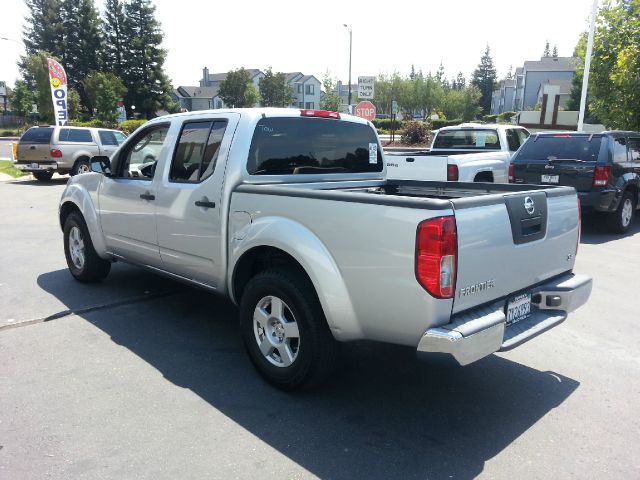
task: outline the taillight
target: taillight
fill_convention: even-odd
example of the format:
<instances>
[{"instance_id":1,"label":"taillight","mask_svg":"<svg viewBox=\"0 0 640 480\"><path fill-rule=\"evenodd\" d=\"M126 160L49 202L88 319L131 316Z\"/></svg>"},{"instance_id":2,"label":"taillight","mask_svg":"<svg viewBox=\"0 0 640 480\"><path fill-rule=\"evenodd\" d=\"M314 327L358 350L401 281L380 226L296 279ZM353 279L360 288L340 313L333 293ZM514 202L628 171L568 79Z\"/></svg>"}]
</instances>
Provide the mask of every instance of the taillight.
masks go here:
<instances>
[{"instance_id":1,"label":"taillight","mask_svg":"<svg viewBox=\"0 0 640 480\"><path fill-rule=\"evenodd\" d=\"M53 158L60 158L62 157L62 153L61 150L57 149L51 149L50 152L50 156Z\"/></svg>"},{"instance_id":2,"label":"taillight","mask_svg":"<svg viewBox=\"0 0 640 480\"><path fill-rule=\"evenodd\" d=\"M612 172L612 166L596 166L594 172L593 185L594 187L603 186L607 185Z\"/></svg>"},{"instance_id":3,"label":"taillight","mask_svg":"<svg viewBox=\"0 0 640 480\"><path fill-rule=\"evenodd\" d=\"M416 278L422 287L433 296L437 298L450 298L454 297L457 268L457 238L455 218L451 216L446 216L423 221L419 224L417 229L415 263Z\"/></svg>"},{"instance_id":4,"label":"taillight","mask_svg":"<svg viewBox=\"0 0 640 480\"><path fill-rule=\"evenodd\" d=\"M510 163L508 169L508 182L511 183L515 183L515 165L512 163Z\"/></svg>"},{"instance_id":5,"label":"taillight","mask_svg":"<svg viewBox=\"0 0 640 480\"><path fill-rule=\"evenodd\" d=\"M459 177L459 173L458 166L454 164L448 164L447 167L447 181L458 181Z\"/></svg>"},{"instance_id":6,"label":"taillight","mask_svg":"<svg viewBox=\"0 0 640 480\"><path fill-rule=\"evenodd\" d=\"M301 112L301 116L308 117L330 118L337 119L341 118L339 112L323 110L303 109Z\"/></svg>"}]
</instances>

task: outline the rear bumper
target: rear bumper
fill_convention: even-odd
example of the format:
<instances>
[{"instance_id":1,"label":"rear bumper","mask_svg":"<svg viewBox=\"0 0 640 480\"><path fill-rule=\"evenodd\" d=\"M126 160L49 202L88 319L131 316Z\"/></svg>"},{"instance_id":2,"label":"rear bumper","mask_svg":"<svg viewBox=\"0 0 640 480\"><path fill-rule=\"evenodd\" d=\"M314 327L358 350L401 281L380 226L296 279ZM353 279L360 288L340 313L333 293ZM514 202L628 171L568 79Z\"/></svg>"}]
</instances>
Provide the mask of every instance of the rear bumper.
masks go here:
<instances>
[{"instance_id":1,"label":"rear bumper","mask_svg":"<svg viewBox=\"0 0 640 480\"><path fill-rule=\"evenodd\" d=\"M616 210L620 201L622 192L617 189L607 188L605 189L597 190L586 192L578 192L578 194L581 204L582 209L586 212L592 211L603 212L612 212Z\"/></svg>"},{"instance_id":2,"label":"rear bumper","mask_svg":"<svg viewBox=\"0 0 640 480\"><path fill-rule=\"evenodd\" d=\"M59 169L59 165L54 161L44 161L36 162L20 161L14 163L14 167L19 170L24 171L56 171Z\"/></svg>"},{"instance_id":3,"label":"rear bumper","mask_svg":"<svg viewBox=\"0 0 640 480\"><path fill-rule=\"evenodd\" d=\"M420 341L416 351L423 352L449 353L462 365L467 365L495 352L509 350L529 340L564 321L567 317L568 313L578 308L588 300L592 287L592 278L584 275L567 274L532 289L532 313L528 318L506 327L505 302L499 301L487 306L477 308L455 315L450 323L443 326L427 329Z\"/></svg>"}]
</instances>

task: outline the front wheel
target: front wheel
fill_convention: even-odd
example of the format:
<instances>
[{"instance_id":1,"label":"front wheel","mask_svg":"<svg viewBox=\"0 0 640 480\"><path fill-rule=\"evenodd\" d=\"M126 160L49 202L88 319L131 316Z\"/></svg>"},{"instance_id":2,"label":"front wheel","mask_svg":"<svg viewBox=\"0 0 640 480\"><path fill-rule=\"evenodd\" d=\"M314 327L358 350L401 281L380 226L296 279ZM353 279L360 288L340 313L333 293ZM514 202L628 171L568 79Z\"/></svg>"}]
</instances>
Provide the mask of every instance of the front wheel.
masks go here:
<instances>
[{"instance_id":1,"label":"front wheel","mask_svg":"<svg viewBox=\"0 0 640 480\"><path fill-rule=\"evenodd\" d=\"M94 248L86 225L81 215L77 213L72 213L65 219L64 230L64 250L68 268L75 279L83 283L96 282L103 280L109 273L111 266L110 262L99 257Z\"/></svg>"},{"instance_id":2,"label":"front wheel","mask_svg":"<svg viewBox=\"0 0 640 480\"><path fill-rule=\"evenodd\" d=\"M251 361L262 376L276 387L286 390L292 390L313 387L325 380L332 372L337 362L339 354L339 343L333 338L312 285L306 277L294 271L284 270L271 270L260 273L253 278L246 287L240 303L240 320L243 339Z\"/></svg>"},{"instance_id":3,"label":"front wheel","mask_svg":"<svg viewBox=\"0 0 640 480\"><path fill-rule=\"evenodd\" d=\"M609 223L610 227L614 232L623 234L628 232L632 224L635 214L635 207L636 207L633 195L629 192L625 192L619 205L617 210L609 215Z\"/></svg>"}]
</instances>

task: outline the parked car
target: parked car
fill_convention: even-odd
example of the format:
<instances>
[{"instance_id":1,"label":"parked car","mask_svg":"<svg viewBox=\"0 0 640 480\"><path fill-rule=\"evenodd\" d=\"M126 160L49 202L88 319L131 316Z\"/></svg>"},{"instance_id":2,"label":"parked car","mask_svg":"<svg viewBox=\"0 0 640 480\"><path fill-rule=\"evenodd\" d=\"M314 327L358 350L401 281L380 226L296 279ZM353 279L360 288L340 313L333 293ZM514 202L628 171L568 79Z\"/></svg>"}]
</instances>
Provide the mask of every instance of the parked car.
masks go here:
<instances>
[{"instance_id":1,"label":"parked car","mask_svg":"<svg viewBox=\"0 0 640 480\"><path fill-rule=\"evenodd\" d=\"M529 132L523 127L507 125L489 125L468 123L455 126L444 127L434 132L431 150L410 150L398 148L384 149L388 171L388 178L404 180L427 180L507 183L509 163L513 155L529 136Z\"/></svg>"},{"instance_id":2,"label":"parked car","mask_svg":"<svg viewBox=\"0 0 640 480\"><path fill-rule=\"evenodd\" d=\"M97 155L111 155L127 137L120 131L102 128L59 126L37 126L27 130L18 141L14 163L17 169L31 172L38 181L49 181L54 172L73 175L90 172L90 158Z\"/></svg>"},{"instance_id":3,"label":"parked car","mask_svg":"<svg viewBox=\"0 0 640 480\"><path fill-rule=\"evenodd\" d=\"M514 157L510 174L513 182L520 183L573 186L578 192L582 208L586 212L593 211L605 214L610 227L614 232L625 233L631 227L638 205L638 194L640 190L640 133L633 132L612 131L600 133L540 133L533 136Z\"/></svg>"},{"instance_id":4,"label":"parked car","mask_svg":"<svg viewBox=\"0 0 640 480\"><path fill-rule=\"evenodd\" d=\"M100 172L72 177L61 197L59 214L68 269L82 283L105 279L113 261L122 260L228 297L239 304L241 332L251 360L266 379L285 390L312 385L329 376L338 363L338 342L367 339L412 346L422 352L445 352L465 365L499 350L509 350L565 320L567 314L582 305L590 295L591 278L572 273L579 237L578 203L574 188L555 187L388 181L378 136L369 121L335 112L289 109L231 109L185 113L153 119L134 133L112 157L95 157L91 165ZM154 167L140 169L139 151L163 138Z\"/></svg>"}]
</instances>

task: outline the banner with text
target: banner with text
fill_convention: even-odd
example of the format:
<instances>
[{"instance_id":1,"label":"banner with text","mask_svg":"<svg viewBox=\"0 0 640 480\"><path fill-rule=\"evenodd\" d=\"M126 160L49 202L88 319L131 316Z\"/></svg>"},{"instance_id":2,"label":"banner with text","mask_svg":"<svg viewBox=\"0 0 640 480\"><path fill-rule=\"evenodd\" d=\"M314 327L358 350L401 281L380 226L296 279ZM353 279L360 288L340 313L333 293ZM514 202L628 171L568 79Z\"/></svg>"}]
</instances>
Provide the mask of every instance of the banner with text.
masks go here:
<instances>
[{"instance_id":1,"label":"banner with text","mask_svg":"<svg viewBox=\"0 0 640 480\"><path fill-rule=\"evenodd\" d=\"M63 126L67 124L68 117L67 100L67 77L64 68L55 59L47 58L53 105L55 123L59 126Z\"/></svg>"}]
</instances>

